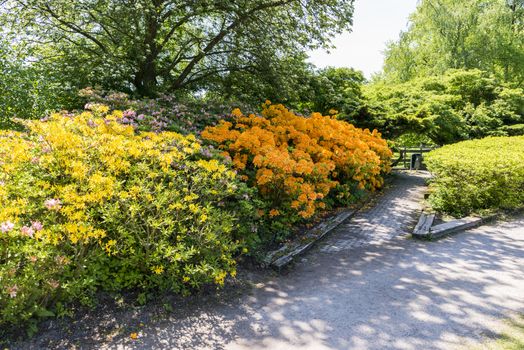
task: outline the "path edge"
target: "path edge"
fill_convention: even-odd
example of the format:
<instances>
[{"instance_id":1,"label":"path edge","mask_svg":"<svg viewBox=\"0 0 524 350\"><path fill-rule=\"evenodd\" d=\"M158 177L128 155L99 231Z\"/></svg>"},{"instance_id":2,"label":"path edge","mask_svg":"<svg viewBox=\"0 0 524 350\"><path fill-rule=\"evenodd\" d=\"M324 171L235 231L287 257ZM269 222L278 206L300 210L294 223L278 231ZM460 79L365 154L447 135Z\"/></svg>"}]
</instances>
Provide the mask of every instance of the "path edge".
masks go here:
<instances>
[{"instance_id":1,"label":"path edge","mask_svg":"<svg viewBox=\"0 0 524 350\"><path fill-rule=\"evenodd\" d=\"M384 185L379 193L369 193L364 200L360 201L355 207L343 209L341 212L325 220L306 233L305 236L312 239L306 243L295 246L291 244L285 244L277 250L275 250L267 254L264 259L264 265L280 271L289 264L296 258L309 250L319 241L345 221L350 219L359 211L379 195L382 195L387 186L393 182L396 172L392 171L391 173L384 177ZM287 253L283 254L280 254L287 251Z\"/></svg>"}]
</instances>

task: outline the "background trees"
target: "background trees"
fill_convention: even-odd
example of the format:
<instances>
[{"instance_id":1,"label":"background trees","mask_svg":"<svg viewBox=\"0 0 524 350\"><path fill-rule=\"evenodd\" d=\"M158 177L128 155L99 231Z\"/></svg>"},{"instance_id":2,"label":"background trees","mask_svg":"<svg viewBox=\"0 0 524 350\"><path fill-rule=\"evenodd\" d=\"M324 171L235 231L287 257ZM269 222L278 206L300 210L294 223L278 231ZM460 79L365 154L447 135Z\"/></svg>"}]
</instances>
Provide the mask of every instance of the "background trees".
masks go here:
<instances>
[{"instance_id":1,"label":"background trees","mask_svg":"<svg viewBox=\"0 0 524 350\"><path fill-rule=\"evenodd\" d=\"M55 109L58 109L65 105L72 105L72 100L76 100L76 94L77 90L71 91L70 86L62 82L60 78L55 72L49 71L47 67L26 61L14 47L7 41L0 39L0 129L7 128L16 128L17 124L13 121L13 117L30 118L38 118Z\"/></svg>"},{"instance_id":2,"label":"background trees","mask_svg":"<svg viewBox=\"0 0 524 350\"><path fill-rule=\"evenodd\" d=\"M524 81L524 0L426 0L420 2L416 12L410 17L411 23L409 29L401 35L398 41L390 44L386 52L384 75L389 80L404 82L418 76L442 74L448 69L480 69L493 74L502 80L521 87Z\"/></svg>"},{"instance_id":3,"label":"background trees","mask_svg":"<svg viewBox=\"0 0 524 350\"><path fill-rule=\"evenodd\" d=\"M0 44L0 86L3 91L0 97L0 127L13 127L12 117L38 118L51 110L80 108L87 100L78 97L78 91L89 86L98 91L126 93L141 106L141 113L154 113L172 121L173 129L193 132L213 123L235 107L256 111L265 99L284 104L304 116L315 110L327 115L336 112L338 118L350 121L360 127L377 128L393 140L410 133L439 144L488 135L512 135L524 132L523 108L524 68L524 0L422 0L411 17L409 29L400 34L398 41L389 44L385 57L384 71L368 83L361 73L350 68L317 68L307 62L307 49L329 46L331 36L351 27L354 0L262 0L258 1L240 0L223 1L205 0L84 0L80 1L0 0L0 30L4 39Z\"/></svg>"},{"instance_id":4,"label":"background trees","mask_svg":"<svg viewBox=\"0 0 524 350\"><path fill-rule=\"evenodd\" d=\"M186 88L197 89L208 80L236 71L254 71L262 69L259 64L278 62L284 57L293 57L307 49L328 45L330 36L350 28L353 11L353 0L327 0L311 1L289 0L264 0L260 1L240 0L225 1L203 0L180 1L176 0L95 0L79 1L9 0L4 3L5 20L15 36L33 50L33 55L39 60L48 61L72 81L81 79L78 83L100 84L107 88L133 92L142 96L152 96L159 92L171 92ZM260 60L260 53L266 54L267 63Z\"/></svg>"},{"instance_id":5,"label":"background trees","mask_svg":"<svg viewBox=\"0 0 524 350\"><path fill-rule=\"evenodd\" d=\"M424 135L437 144L451 143L464 139L498 135L517 134L524 124L524 92L522 88L512 88L504 85L492 75L480 70L448 70L444 75L415 78L405 83L393 83L386 81L376 82L365 87L363 94L363 102L358 114L349 120L358 125L381 130L387 138L394 139L409 133Z\"/></svg>"}]
</instances>

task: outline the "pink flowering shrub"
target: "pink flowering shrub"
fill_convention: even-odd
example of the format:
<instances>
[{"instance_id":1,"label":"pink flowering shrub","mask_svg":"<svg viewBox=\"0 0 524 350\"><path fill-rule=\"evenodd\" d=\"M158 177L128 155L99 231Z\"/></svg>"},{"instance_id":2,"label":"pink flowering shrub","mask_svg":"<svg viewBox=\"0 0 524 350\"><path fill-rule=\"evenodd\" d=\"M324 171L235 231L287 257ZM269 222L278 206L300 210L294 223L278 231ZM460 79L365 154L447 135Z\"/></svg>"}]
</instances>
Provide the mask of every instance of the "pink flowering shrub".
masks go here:
<instances>
[{"instance_id":1,"label":"pink flowering shrub","mask_svg":"<svg viewBox=\"0 0 524 350\"><path fill-rule=\"evenodd\" d=\"M239 107L246 112L251 112L249 107L237 102L224 103L222 100L178 98L169 95L165 95L152 99L134 100L124 93L107 93L90 88L80 90L80 96L86 100L86 109L90 109L94 106L101 104L109 106L113 109L124 110L121 122L126 125L130 125L141 131L173 131L185 134L199 134L205 127L217 124L221 120L234 119L230 112L235 108Z\"/></svg>"}]
</instances>

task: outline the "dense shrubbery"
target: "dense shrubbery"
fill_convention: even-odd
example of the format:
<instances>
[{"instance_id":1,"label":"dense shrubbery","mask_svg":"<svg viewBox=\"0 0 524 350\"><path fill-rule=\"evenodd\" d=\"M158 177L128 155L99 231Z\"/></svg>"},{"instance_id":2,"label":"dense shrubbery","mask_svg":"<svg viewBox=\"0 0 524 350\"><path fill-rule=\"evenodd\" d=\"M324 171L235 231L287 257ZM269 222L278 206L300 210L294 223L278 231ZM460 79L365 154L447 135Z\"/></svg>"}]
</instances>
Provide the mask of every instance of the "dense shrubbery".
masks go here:
<instances>
[{"instance_id":1,"label":"dense shrubbery","mask_svg":"<svg viewBox=\"0 0 524 350\"><path fill-rule=\"evenodd\" d=\"M100 91L92 88L81 89L79 94L88 105L93 103L106 105L113 109L124 110L124 122L142 131L175 131L183 134L200 133L206 126L215 125L221 120L230 118L232 109L238 107L249 110L250 108L236 101L226 101L218 99L208 98L183 97L179 96L165 95L155 98L135 100L124 93Z\"/></svg>"},{"instance_id":2,"label":"dense shrubbery","mask_svg":"<svg viewBox=\"0 0 524 350\"><path fill-rule=\"evenodd\" d=\"M392 84L384 81L365 86L363 103L359 112L349 120L359 127L379 128L388 139L395 139L406 133L414 133L428 137L435 143L441 145L471 138L479 138L487 136L504 136L517 134L523 130L513 125L523 124L524 118L524 91L520 88L512 88L503 84L492 76L479 70L449 70L445 75L419 78L400 84Z\"/></svg>"},{"instance_id":3,"label":"dense shrubbery","mask_svg":"<svg viewBox=\"0 0 524 350\"><path fill-rule=\"evenodd\" d=\"M212 142L230 158L242 177L250 186L257 187L266 205L265 209L261 214L275 223L291 223L304 218L310 218L317 210L332 204L346 204L354 200L360 190L366 189L372 191L382 186L383 182L382 175L389 171L391 152L378 132L359 129L350 124L335 118L315 113L308 117L298 116L281 105L271 105L268 100L263 106L262 116L250 115L245 117L239 109L234 111L235 118L233 122L222 122L217 126L208 128L201 134L204 139Z\"/></svg>"},{"instance_id":4,"label":"dense shrubbery","mask_svg":"<svg viewBox=\"0 0 524 350\"><path fill-rule=\"evenodd\" d=\"M483 209L516 208L524 205L524 136L517 136L513 137L490 137L479 140L466 141L451 145L445 146L429 153L426 159L429 170L436 176L431 185L432 192L430 200L434 208L460 216Z\"/></svg>"},{"instance_id":5,"label":"dense shrubbery","mask_svg":"<svg viewBox=\"0 0 524 350\"><path fill-rule=\"evenodd\" d=\"M266 231L257 227L289 231L290 224L308 218L326 206L348 203L365 190L373 190L383 185L382 175L389 170L390 151L378 132L358 129L345 122L315 114L308 118L296 115L280 105L265 104L262 116L244 116L238 109L233 112L232 122L222 121L217 127L208 127L202 135L221 150L202 145L194 136L160 131L166 126L152 127L148 122L158 123L156 116L142 117L132 110L110 112L110 107L91 102L85 112L56 114L39 121L21 121L28 128L26 132L5 131L0 134L0 242L0 326L5 327L64 312L64 305L71 301L90 303L96 291L149 290L168 290L184 293L208 283L223 284L226 276L235 274L235 257L246 247L267 243ZM229 159L239 175L227 165Z\"/></svg>"},{"instance_id":6,"label":"dense shrubbery","mask_svg":"<svg viewBox=\"0 0 524 350\"><path fill-rule=\"evenodd\" d=\"M235 275L235 255L242 247L242 234L238 227L239 216L254 211L248 201L250 194L236 179L236 174L216 158L193 137L170 132L156 133L136 133L132 126L122 125L123 113L118 111L109 113L106 106L92 104L92 110L76 115L56 114L43 121L25 122L28 132L1 132L0 137L0 323L0 329L11 323L26 321L36 316L49 315L49 310L60 312L62 302L72 300L87 301L96 289L119 290L127 288L171 290L184 293L207 283L222 284L227 274ZM244 217L242 227L248 227L248 219Z\"/></svg>"},{"instance_id":7,"label":"dense shrubbery","mask_svg":"<svg viewBox=\"0 0 524 350\"><path fill-rule=\"evenodd\" d=\"M265 104L262 116L244 116L238 109L234 111L231 122L222 121L218 126L206 128L202 136L217 147L203 145L194 136L162 131L165 126L148 127L134 110L114 111L102 104L90 103L84 112L55 114L40 121L23 121L26 132L5 131L0 133L0 292L0 327L31 321L39 317L64 313L68 301L91 303L96 290L119 291L130 289L146 292L152 290L169 290L184 294L208 283L223 284L227 275L235 275L235 257L248 247L257 247L268 242L264 234L289 230L292 223L309 218L324 207L351 202L365 190L374 190L383 185L382 175L389 171L390 151L378 132L358 129L336 118L314 114L309 118L296 115L280 105Z\"/></svg>"}]
</instances>

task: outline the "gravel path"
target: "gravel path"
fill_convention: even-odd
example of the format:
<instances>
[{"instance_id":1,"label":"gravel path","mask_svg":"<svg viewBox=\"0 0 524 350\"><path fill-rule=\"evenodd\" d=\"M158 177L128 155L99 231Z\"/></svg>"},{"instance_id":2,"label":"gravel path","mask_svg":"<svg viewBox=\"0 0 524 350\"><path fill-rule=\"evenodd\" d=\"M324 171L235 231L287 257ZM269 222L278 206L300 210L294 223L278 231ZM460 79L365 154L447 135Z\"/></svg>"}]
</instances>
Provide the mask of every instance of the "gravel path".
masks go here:
<instances>
[{"instance_id":1,"label":"gravel path","mask_svg":"<svg viewBox=\"0 0 524 350\"><path fill-rule=\"evenodd\" d=\"M417 187L423 186L423 176L402 174L396 177L392 186L374 205L358 214L331 234L284 275L271 277L256 285L250 292L197 307L184 317L176 316L146 325L141 329L139 338L133 341L127 336L98 340L96 348L117 349L302 349L451 349L479 341L486 336L493 336L501 324L501 319L515 312L524 312L524 217L515 218L508 222L488 225L434 242L414 241L404 234L414 226L421 197Z\"/></svg>"}]
</instances>

